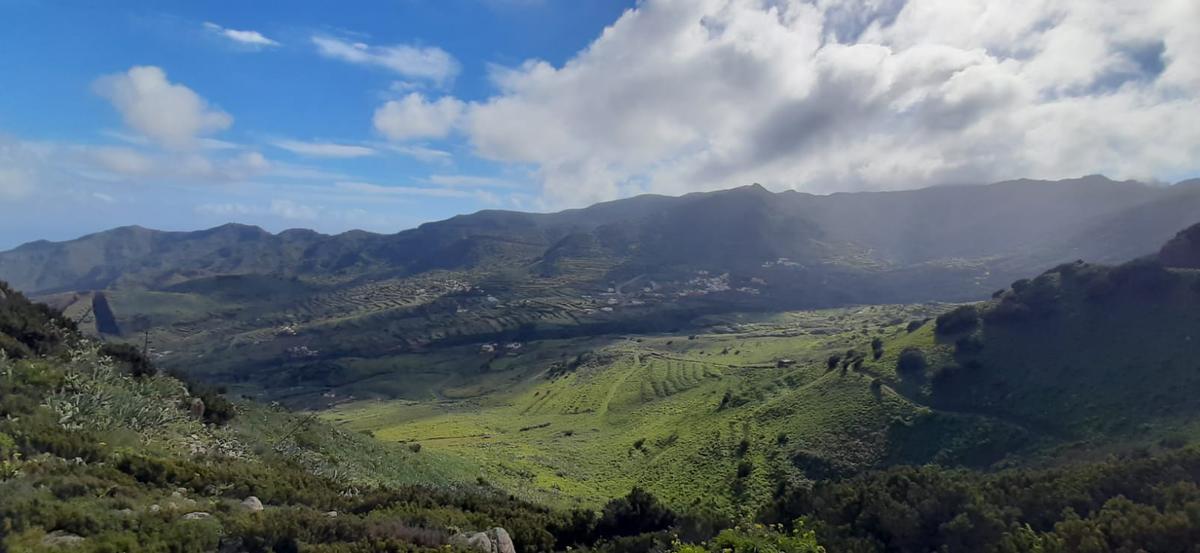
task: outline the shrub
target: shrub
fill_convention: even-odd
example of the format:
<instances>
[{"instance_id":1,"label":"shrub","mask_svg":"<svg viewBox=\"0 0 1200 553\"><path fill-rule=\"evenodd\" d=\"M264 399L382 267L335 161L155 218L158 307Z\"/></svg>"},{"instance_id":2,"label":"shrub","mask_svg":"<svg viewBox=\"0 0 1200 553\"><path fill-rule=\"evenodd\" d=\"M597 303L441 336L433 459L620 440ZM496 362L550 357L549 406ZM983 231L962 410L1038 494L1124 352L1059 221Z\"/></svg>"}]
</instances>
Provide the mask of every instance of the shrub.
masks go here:
<instances>
[{"instance_id":1,"label":"shrub","mask_svg":"<svg viewBox=\"0 0 1200 553\"><path fill-rule=\"evenodd\" d=\"M980 317L978 307L972 304L960 306L951 311L937 317L935 329L938 334L952 334L966 331L975 328L979 323Z\"/></svg>"},{"instance_id":2,"label":"shrub","mask_svg":"<svg viewBox=\"0 0 1200 553\"><path fill-rule=\"evenodd\" d=\"M927 366L927 361L924 352L918 348L914 347L907 347L900 354L897 361L897 372L902 378L909 379L921 378Z\"/></svg>"},{"instance_id":3,"label":"shrub","mask_svg":"<svg viewBox=\"0 0 1200 553\"><path fill-rule=\"evenodd\" d=\"M957 355L973 355L978 353L984 349L984 341L978 332L973 334L964 335L958 338L955 343L955 351Z\"/></svg>"},{"instance_id":4,"label":"shrub","mask_svg":"<svg viewBox=\"0 0 1200 553\"><path fill-rule=\"evenodd\" d=\"M149 359L145 357L139 349L129 344L117 343L105 343L99 350L100 354L110 357L115 361L119 363L133 376L138 378L156 375L157 369Z\"/></svg>"},{"instance_id":5,"label":"shrub","mask_svg":"<svg viewBox=\"0 0 1200 553\"><path fill-rule=\"evenodd\" d=\"M639 487L634 487L627 496L609 501L603 509L596 526L595 535L600 538L635 535L656 532L668 529L676 522L677 515L661 503L650 493Z\"/></svg>"},{"instance_id":6,"label":"shrub","mask_svg":"<svg viewBox=\"0 0 1200 553\"><path fill-rule=\"evenodd\" d=\"M884 352L883 340L877 337L872 339L871 343L871 347L874 360L879 360L882 356Z\"/></svg>"},{"instance_id":7,"label":"shrub","mask_svg":"<svg viewBox=\"0 0 1200 553\"><path fill-rule=\"evenodd\" d=\"M749 460L744 460L738 463L736 471L736 475L738 479L747 478L752 473L753 469L753 465Z\"/></svg>"}]
</instances>

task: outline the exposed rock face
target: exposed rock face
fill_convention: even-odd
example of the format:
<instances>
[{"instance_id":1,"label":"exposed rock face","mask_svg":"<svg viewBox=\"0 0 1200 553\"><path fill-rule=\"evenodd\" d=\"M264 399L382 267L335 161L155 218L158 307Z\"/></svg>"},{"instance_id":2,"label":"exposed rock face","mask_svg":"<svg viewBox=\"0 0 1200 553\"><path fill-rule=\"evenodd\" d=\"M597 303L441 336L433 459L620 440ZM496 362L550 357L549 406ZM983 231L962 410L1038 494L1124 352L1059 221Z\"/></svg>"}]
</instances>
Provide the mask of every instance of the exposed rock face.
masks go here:
<instances>
[{"instance_id":1,"label":"exposed rock face","mask_svg":"<svg viewBox=\"0 0 1200 553\"><path fill-rule=\"evenodd\" d=\"M1162 247L1159 254L1159 260L1168 267L1200 269L1200 224L1196 224L1180 232Z\"/></svg>"},{"instance_id":2,"label":"exposed rock face","mask_svg":"<svg viewBox=\"0 0 1200 553\"><path fill-rule=\"evenodd\" d=\"M242 506L248 510L252 512L258 512L263 511L264 507L261 501L255 496L247 496L242 502Z\"/></svg>"},{"instance_id":3,"label":"exposed rock face","mask_svg":"<svg viewBox=\"0 0 1200 553\"><path fill-rule=\"evenodd\" d=\"M57 530L44 536L41 541L41 545L54 548L61 547L73 547L81 544L86 538L64 531Z\"/></svg>"}]
</instances>

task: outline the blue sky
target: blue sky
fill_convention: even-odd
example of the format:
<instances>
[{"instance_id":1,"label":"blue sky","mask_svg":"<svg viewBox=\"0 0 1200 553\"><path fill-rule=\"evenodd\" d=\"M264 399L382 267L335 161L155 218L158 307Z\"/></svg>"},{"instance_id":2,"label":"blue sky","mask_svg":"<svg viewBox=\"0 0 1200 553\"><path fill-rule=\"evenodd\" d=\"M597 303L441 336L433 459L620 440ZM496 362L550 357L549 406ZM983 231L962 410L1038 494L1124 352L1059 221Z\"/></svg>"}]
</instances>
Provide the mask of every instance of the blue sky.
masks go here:
<instances>
[{"instance_id":1,"label":"blue sky","mask_svg":"<svg viewBox=\"0 0 1200 553\"><path fill-rule=\"evenodd\" d=\"M1097 173L1165 184L1200 175L1200 42L1190 23L1200 19L1200 3L1190 0L1030 3L1017 9L1004 0L398 0L347 3L309 0L237 2L56 2L0 0L0 174L0 249L35 239L60 240L125 224L186 231L236 220L276 231L299 226L334 233L356 228L388 233L479 208L552 210L648 192L675 194L759 183L771 188L823 193L985 182L1022 177L1054 179Z\"/></svg>"},{"instance_id":2,"label":"blue sky","mask_svg":"<svg viewBox=\"0 0 1200 553\"><path fill-rule=\"evenodd\" d=\"M0 6L0 49L11 54L0 56L0 137L24 143L123 148L156 156L159 150L123 121L121 112L94 89L97 79L139 66L160 67L168 82L188 87L211 107L229 115L233 122L221 131L200 133L203 138L235 144L238 150L257 152L274 165L285 164L329 178L297 179L286 170L244 177L254 184L219 178L175 179L168 175L113 182L103 179L88 185L83 203L45 190L34 211L6 212L0 226L0 248L39 238L62 239L124 223L170 229L195 229L236 219L277 230L299 225L333 232L360 226L390 233L429 220L490 207L517 208L535 196L535 185L524 168L477 159L460 138L431 138L407 141L401 146L435 151L433 160L385 150L389 142L371 124L372 114L386 101L415 91L432 97L450 95L465 101L484 99L494 92L488 68L536 58L560 64L582 48L632 3L601 0L547 2L514 0L472 1L405 0L357 3L354 10L333 2L48 2L3 0ZM345 202L348 220L339 216L303 217L307 206L287 189L322 189L341 181L400 187L438 188L428 180L436 177L505 181L499 194L388 198L381 207L377 198ZM453 75L441 82L381 66L349 62L321 55L313 38L441 50L454 61ZM330 157L292 152L276 144L289 142L349 145L375 151L360 157ZM273 43L259 44L235 40L223 33L227 29L254 32ZM46 187L84 186L47 179Z\"/></svg>"}]
</instances>

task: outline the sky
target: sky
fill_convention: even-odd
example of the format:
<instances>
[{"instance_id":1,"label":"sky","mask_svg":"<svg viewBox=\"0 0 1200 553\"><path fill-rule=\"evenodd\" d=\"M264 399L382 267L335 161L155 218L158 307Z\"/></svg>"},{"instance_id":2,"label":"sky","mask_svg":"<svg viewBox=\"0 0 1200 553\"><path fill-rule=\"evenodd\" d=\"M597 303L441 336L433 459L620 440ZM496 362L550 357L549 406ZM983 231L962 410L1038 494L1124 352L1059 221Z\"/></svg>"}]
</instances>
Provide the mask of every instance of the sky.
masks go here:
<instances>
[{"instance_id":1,"label":"sky","mask_svg":"<svg viewBox=\"0 0 1200 553\"><path fill-rule=\"evenodd\" d=\"M255 224L272 231L298 227L333 233L357 228L388 233L479 209L554 210L650 192L676 194L760 183L770 188L826 193L990 182L1021 177L1053 179L1093 174L1164 183L1200 176L1200 2L1193 0L394 0L372 2L278 1L0 1L0 249L37 239L61 240L130 223L167 230L194 230L231 222Z\"/></svg>"}]
</instances>

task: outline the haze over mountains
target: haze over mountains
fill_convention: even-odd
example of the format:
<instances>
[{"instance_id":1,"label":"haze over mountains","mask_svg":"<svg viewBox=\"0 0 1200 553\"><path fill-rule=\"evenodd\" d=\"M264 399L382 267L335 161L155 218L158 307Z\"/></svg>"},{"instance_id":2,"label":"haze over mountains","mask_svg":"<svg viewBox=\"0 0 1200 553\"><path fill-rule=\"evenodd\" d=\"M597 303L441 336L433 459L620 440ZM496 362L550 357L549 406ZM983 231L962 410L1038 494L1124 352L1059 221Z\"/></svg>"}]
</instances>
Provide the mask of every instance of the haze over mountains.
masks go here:
<instances>
[{"instance_id":1,"label":"haze over mountains","mask_svg":"<svg viewBox=\"0 0 1200 553\"><path fill-rule=\"evenodd\" d=\"M644 274L665 279L692 270L763 276L769 288L795 280L830 284L832 296L812 295L803 300L815 305L854 302L958 300L976 297L1025 274L1076 257L1098 262L1122 261L1150 251L1200 216L1200 183L1190 181L1171 186L1156 186L1091 177L1053 182L1018 180L983 186L951 186L899 192L847 193L819 196L791 191L772 193L756 185L679 197L641 196L558 213L540 214L489 210L431 223L390 236L356 231L331 236L297 229L273 235L259 228L232 224L196 232L165 232L127 226L61 243L33 242L0 254L0 277L19 289L35 294L110 288L163 288L196 278L234 274L271 274L341 283L410 276L433 270L473 270L504 266L543 276L569 273L580 264L600 265L601 271L587 275L598 284ZM791 269L766 280L765 264ZM909 287L915 273L935 286ZM830 283L822 277L841 274L852 282Z\"/></svg>"}]
</instances>

